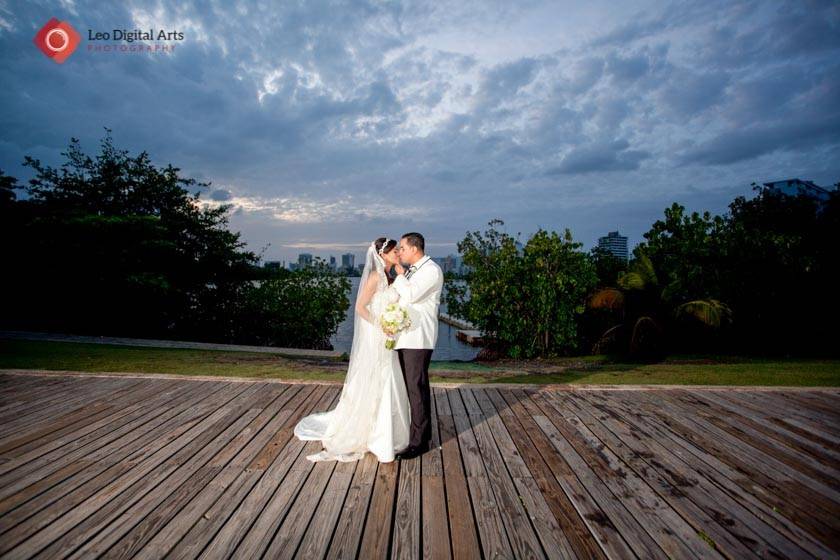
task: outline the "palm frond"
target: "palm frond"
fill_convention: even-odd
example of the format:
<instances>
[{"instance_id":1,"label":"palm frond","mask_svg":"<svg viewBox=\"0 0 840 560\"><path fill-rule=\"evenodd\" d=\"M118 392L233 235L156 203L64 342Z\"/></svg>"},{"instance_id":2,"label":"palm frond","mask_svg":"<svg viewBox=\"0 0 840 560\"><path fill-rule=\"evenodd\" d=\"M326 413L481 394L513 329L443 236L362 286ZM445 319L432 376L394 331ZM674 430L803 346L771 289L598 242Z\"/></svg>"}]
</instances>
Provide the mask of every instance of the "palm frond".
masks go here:
<instances>
[{"instance_id":1,"label":"palm frond","mask_svg":"<svg viewBox=\"0 0 840 560\"><path fill-rule=\"evenodd\" d=\"M682 304L675 309L675 316L678 318L693 318L710 327L719 328L731 324L732 320L732 310L724 303L718 300L709 298L690 301Z\"/></svg>"},{"instance_id":2,"label":"palm frond","mask_svg":"<svg viewBox=\"0 0 840 560\"><path fill-rule=\"evenodd\" d=\"M616 350L624 325L622 324L618 324L608 329L603 333L598 341L594 345L592 351L593 354L602 354L611 352Z\"/></svg>"},{"instance_id":3,"label":"palm frond","mask_svg":"<svg viewBox=\"0 0 840 560\"><path fill-rule=\"evenodd\" d=\"M623 309L624 305L624 296L621 291L615 288L604 288L595 293L590 299L589 304L590 308L599 309L605 309L613 311L619 311Z\"/></svg>"},{"instance_id":4,"label":"palm frond","mask_svg":"<svg viewBox=\"0 0 840 560\"><path fill-rule=\"evenodd\" d=\"M642 290L647 286L644 278L640 273L633 271L620 274L617 280L619 287L627 291L638 290Z\"/></svg>"},{"instance_id":5,"label":"palm frond","mask_svg":"<svg viewBox=\"0 0 840 560\"><path fill-rule=\"evenodd\" d=\"M663 341L663 330L655 320L648 316L639 317L634 325L629 347L630 355L635 357L644 358L654 357L661 353Z\"/></svg>"}]
</instances>

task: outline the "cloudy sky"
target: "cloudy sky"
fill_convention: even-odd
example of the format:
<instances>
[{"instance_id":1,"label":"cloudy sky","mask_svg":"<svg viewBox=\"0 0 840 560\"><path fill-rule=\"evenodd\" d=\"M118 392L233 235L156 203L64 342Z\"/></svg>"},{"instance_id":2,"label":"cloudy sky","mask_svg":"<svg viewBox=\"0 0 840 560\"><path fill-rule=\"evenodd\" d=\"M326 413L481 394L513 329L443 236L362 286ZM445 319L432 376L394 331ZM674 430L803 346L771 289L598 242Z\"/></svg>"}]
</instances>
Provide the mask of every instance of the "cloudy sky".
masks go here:
<instances>
[{"instance_id":1,"label":"cloudy sky","mask_svg":"<svg viewBox=\"0 0 840 560\"><path fill-rule=\"evenodd\" d=\"M750 183L800 176L827 187L840 180L840 4L828 1L616 1L474 2L467 0L420 2L221 1L95 2L0 2L0 169L25 181L32 173L21 165L25 154L57 166L71 135L79 138L88 153L95 153L106 126L112 129L116 145L135 153L146 149L156 164L181 167L183 174L213 183L201 198L235 205L230 224L264 259L293 259L304 250L321 255L361 252L371 238L414 230L425 234L431 255L446 255L467 230L482 229L491 218L502 218L510 233L569 228L587 249L609 230L621 230L633 245L674 200L693 210L723 211L735 195L751 195ZM138 29L179 30L185 34L171 53L89 52L88 32ZM52 17L67 21L83 36L79 48L63 65L53 63L32 44L32 37Z\"/></svg>"}]
</instances>

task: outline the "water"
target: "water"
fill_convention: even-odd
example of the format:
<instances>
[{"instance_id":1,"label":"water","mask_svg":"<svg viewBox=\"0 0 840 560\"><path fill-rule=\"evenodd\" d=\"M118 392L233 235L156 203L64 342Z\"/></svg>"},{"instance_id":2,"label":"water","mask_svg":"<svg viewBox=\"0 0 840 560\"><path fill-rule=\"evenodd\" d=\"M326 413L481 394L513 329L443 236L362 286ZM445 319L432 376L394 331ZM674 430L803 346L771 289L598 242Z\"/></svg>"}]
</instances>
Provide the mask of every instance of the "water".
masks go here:
<instances>
[{"instance_id":1,"label":"water","mask_svg":"<svg viewBox=\"0 0 840 560\"><path fill-rule=\"evenodd\" d=\"M471 360L476 356L480 348L470 346L459 341L456 337L457 329L443 322L439 322L438 340L432 356L432 361ZM337 333L330 339L335 350L349 353L353 336L353 326L355 311L354 307L360 280L360 277L351 277L351 290L349 298L350 303L345 320L339 325ZM446 312L446 305L442 300L440 308L442 312Z\"/></svg>"}]
</instances>

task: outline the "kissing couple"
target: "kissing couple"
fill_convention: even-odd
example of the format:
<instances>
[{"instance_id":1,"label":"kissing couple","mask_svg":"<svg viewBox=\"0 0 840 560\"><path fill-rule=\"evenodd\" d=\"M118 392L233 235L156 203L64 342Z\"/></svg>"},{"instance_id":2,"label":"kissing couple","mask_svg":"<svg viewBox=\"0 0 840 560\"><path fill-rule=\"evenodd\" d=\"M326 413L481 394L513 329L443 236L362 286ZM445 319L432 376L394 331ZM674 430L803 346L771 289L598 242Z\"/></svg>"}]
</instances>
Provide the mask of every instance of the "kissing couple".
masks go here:
<instances>
[{"instance_id":1,"label":"kissing couple","mask_svg":"<svg viewBox=\"0 0 840 560\"><path fill-rule=\"evenodd\" d=\"M381 463L418 456L429 449L431 437L431 399L428 372L431 356L438 338L438 313L444 277L441 268L425 254L425 239L420 233L412 232L403 235L399 241L385 237L378 238L368 246L356 299L353 339L346 378L336 407L329 411L314 413L303 418L295 425L294 434L301 440L320 440L324 450L306 457L311 461L357 461L369 450ZM403 321L398 332L387 332L382 328L395 314L408 319ZM397 273L395 277L388 273L392 269Z\"/></svg>"}]
</instances>

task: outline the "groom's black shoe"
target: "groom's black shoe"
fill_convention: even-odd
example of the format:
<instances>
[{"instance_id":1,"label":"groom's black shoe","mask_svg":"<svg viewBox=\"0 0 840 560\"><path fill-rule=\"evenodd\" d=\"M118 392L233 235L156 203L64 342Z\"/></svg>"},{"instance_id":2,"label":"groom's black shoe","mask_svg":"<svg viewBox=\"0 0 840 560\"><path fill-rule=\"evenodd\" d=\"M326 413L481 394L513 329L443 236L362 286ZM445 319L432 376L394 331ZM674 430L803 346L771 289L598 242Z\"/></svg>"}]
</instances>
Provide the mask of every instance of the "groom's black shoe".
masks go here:
<instances>
[{"instance_id":1,"label":"groom's black shoe","mask_svg":"<svg viewBox=\"0 0 840 560\"><path fill-rule=\"evenodd\" d=\"M418 450L416 446L410 446L395 455L395 459L399 460L406 459L410 459L418 456Z\"/></svg>"},{"instance_id":2,"label":"groom's black shoe","mask_svg":"<svg viewBox=\"0 0 840 560\"><path fill-rule=\"evenodd\" d=\"M410 446L401 452L395 455L395 459L411 459L420 456L424 453L430 449L430 445L429 441L424 443L417 446Z\"/></svg>"}]
</instances>

